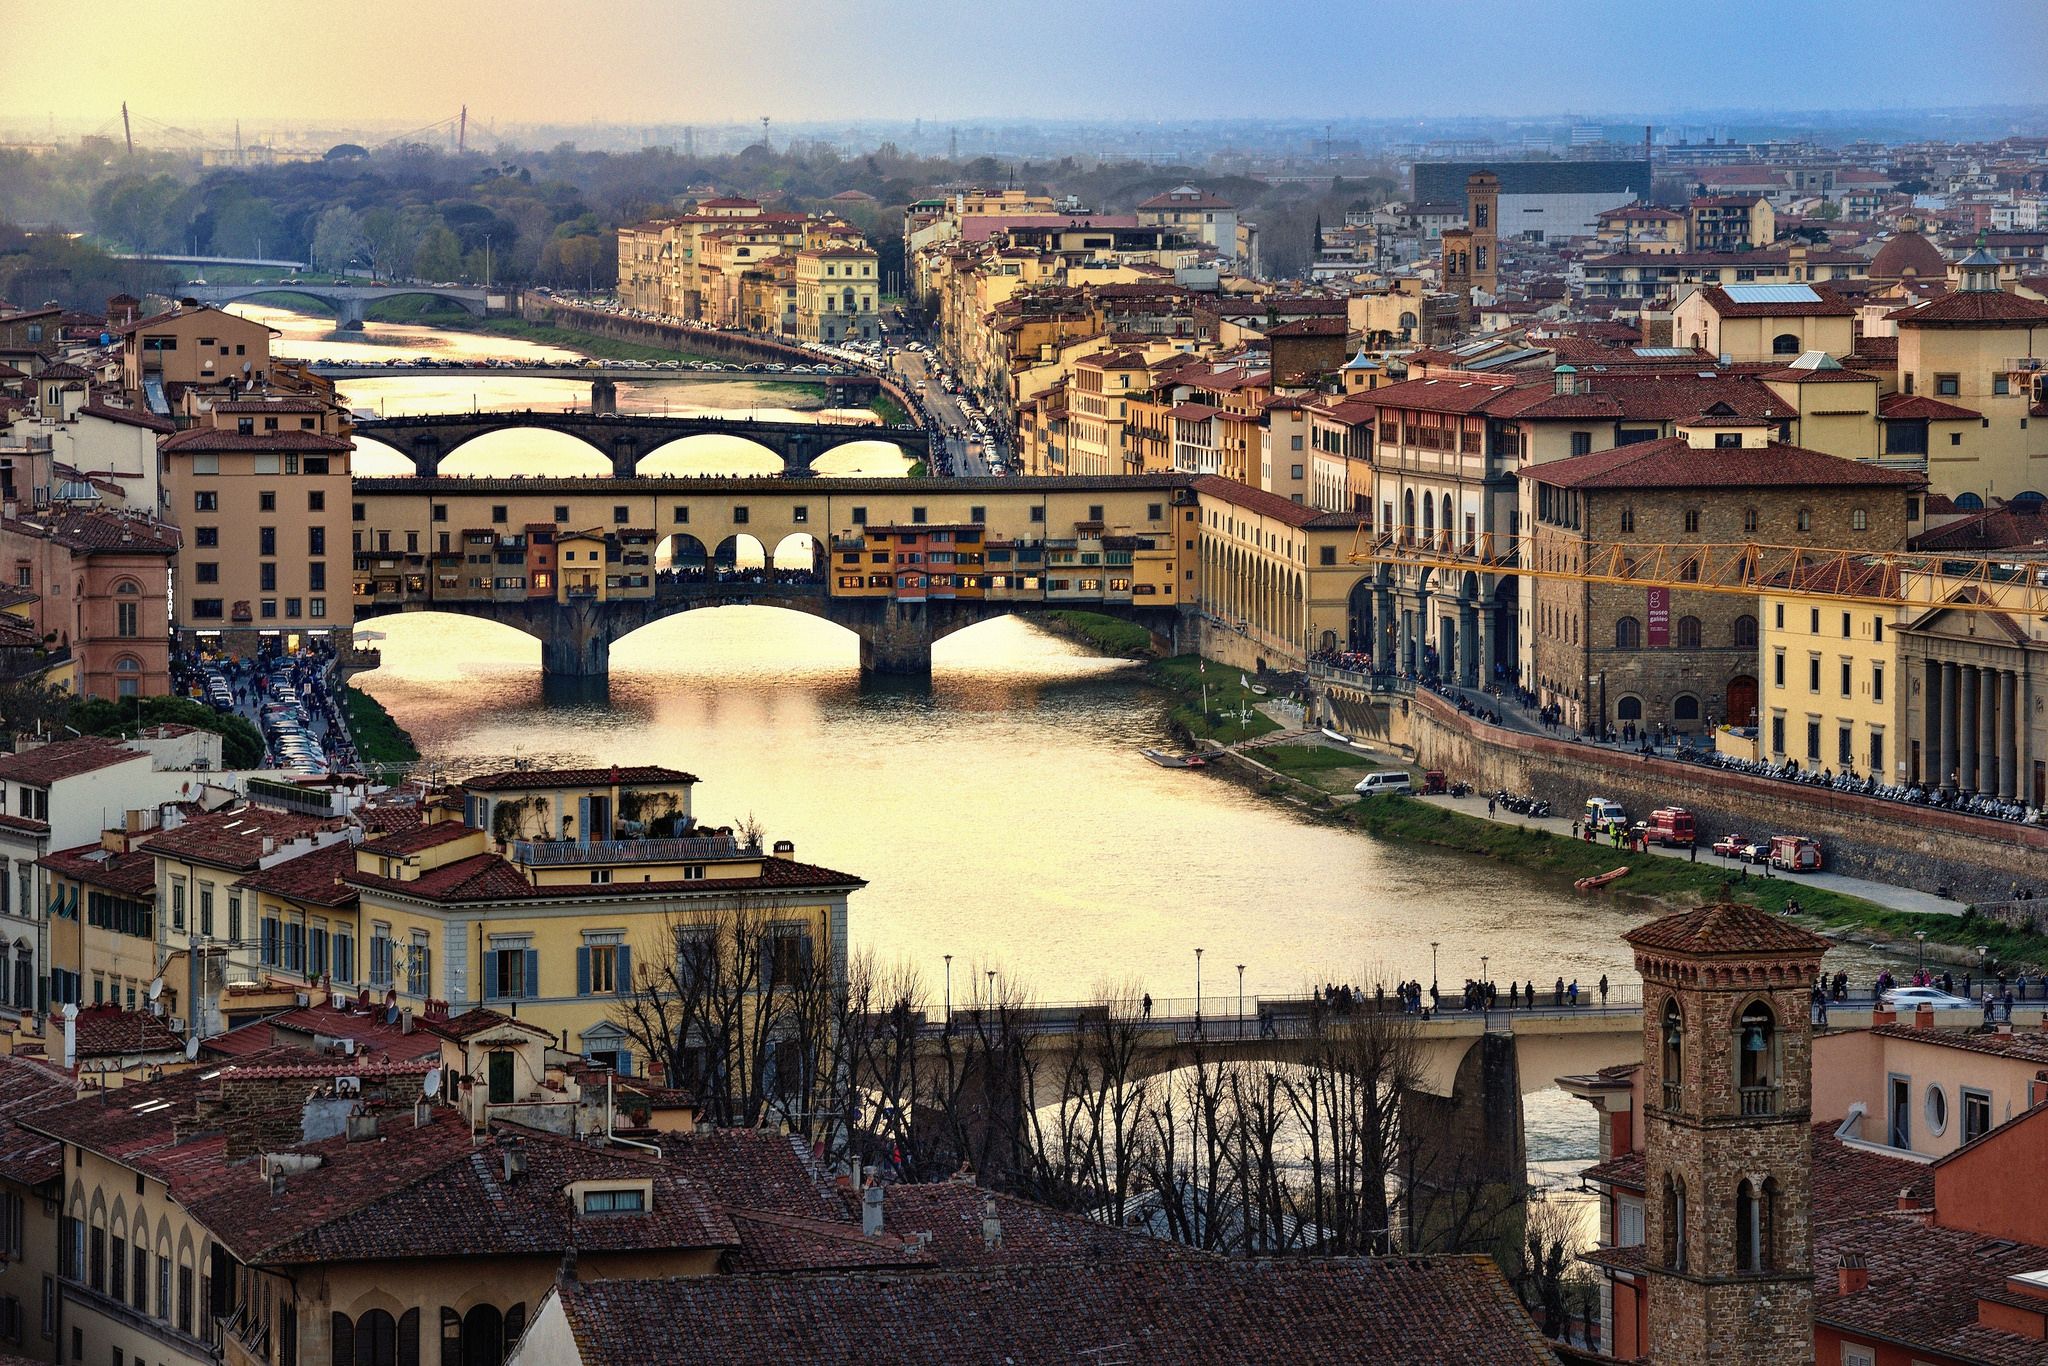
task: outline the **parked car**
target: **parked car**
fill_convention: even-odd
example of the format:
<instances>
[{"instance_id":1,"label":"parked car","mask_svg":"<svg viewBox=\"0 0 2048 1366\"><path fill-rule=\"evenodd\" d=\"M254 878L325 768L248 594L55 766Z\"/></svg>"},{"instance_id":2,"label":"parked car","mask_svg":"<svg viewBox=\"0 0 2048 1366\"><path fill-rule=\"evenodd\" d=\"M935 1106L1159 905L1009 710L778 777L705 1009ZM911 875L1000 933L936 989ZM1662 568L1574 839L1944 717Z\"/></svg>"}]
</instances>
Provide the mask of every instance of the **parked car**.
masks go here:
<instances>
[{"instance_id":1,"label":"parked car","mask_svg":"<svg viewBox=\"0 0 2048 1366\"><path fill-rule=\"evenodd\" d=\"M1751 843L1747 837L1737 834L1730 834L1715 842L1712 847L1715 854L1724 858L1740 858L1744 849Z\"/></svg>"},{"instance_id":2,"label":"parked car","mask_svg":"<svg viewBox=\"0 0 2048 1366\"><path fill-rule=\"evenodd\" d=\"M1367 774L1354 788L1354 792L1361 796L1368 796L1385 793L1411 794L1414 790L1412 776L1405 770L1385 770Z\"/></svg>"}]
</instances>

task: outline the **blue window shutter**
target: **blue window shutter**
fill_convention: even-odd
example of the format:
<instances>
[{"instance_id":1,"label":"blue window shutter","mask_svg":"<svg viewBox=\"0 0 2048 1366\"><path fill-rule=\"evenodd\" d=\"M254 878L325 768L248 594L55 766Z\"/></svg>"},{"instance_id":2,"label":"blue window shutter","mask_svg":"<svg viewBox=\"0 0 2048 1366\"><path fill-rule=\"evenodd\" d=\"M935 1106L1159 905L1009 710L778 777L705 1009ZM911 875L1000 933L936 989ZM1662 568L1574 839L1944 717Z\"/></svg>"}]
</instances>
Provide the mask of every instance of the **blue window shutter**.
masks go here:
<instances>
[{"instance_id":1,"label":"blue window shutter","mask_svg":"<svg viewBox=\"0 0 2048 1366\"><path fill-rule=\"evenodd\" d=\"M629 946L622 944L616 950L615 989L618 994L625 995L632 991L631 951Z\"/></svg>"},{"instance_id":2,"label":"blue window shutter","mask_svg":"<svg viewBox=\"0 0 2048 1366\"><path fill-rule=\"evenodd\" d=\"M525 953L525 997L530 998L538 998L541 994L538 989L538 950L528 949Z\"/></svg>"},{"instance_id":3,"label":"blue window shutter","mask_svg":"<svg viewBox=\"0 0 2048 1366\"><path fill-rule=\"evenodd\" d=\"M484 956L484 972L485 994L486 998L496 998L499 994L498 971L498 960L495 952L487 952Z\"/></svg>"},{"instance_id":4,"label":"blue window shutter","mask_svg":"<svg viewBox=\"0 0 2048 1366\"><path fill-rule=\"evenodd\" d=\"M577 995L588 996L591 991L590 968L590 949L586 946L576 949L577 975Z\"/></svg>"},{"instance_id":5,"label":"blue window shutter","mask_svg":"<svg viewBox=\"0 0 2048 1366\"><path fill-rule=\"evenodd\" d=\"M593 836L590 828L591 806L589 797L579 797L576 836L577 844L586 846Z\"/></svg>"},{"instance_id":6,"label":"blue window shutter","mask_svg":"<svg viewBox=\"0 0 2048 1366\"><path fill-rule=\"evenodd\" d=\"M633 1076L633 1055L628 1051L621 1050L617 1053L618 1067L618 1074L622 1076Z\"/></svg>"}]
</instances>

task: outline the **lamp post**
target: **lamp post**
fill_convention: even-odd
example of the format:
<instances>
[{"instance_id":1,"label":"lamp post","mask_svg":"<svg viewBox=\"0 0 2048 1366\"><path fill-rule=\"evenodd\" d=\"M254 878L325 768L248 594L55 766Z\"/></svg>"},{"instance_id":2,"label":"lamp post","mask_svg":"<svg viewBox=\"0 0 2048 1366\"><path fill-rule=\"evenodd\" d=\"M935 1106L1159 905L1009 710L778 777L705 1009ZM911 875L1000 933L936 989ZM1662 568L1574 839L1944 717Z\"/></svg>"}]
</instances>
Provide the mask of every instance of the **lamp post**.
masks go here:
<instances>
[{"instance_id":1,"label":"lamp post","mask_svg":"<svg viewBox=\"0 0 2048 1366\"><path fill-rule=\"evenodd\" d=\"M986 999L989 1005L994 1005L994 984L998 971L992 968L986 970L987 986L987 995Z\"/></svg>"},{"instance_id":2,"label":"lamp post","mask_svg":"<svg viewBox=\"0 0 2048 1366\"><path fill-rule=\"evenodd\" d=\"M1202 980L1201 976L1203 948L1197 946L1194 950L1195 958L1195 984L1196 988L1195 1009L1195 1026L1198 1036L1202 1031Z\"/></svg>"},{"instance_id":3,"label":"lamp post","mask_svg":"<svg viewBox=\"0 0 2048 1366\"><path fill-rule=\"evenodd\" d=\"M1246 964L1238 963L1236 967L1238 979L1238 1008L1237 1013L1238 1033L1241 1039L1243 1031L1243 999L1244 995L1243 978Z\"/></svg>"},{"instance_id":4,"label":"lamp post","mask_svg":"<svg viewBox=\"0 0 2048 1366\"><path fill-rule=\"evenodd\" d=\"M1432 952L1432 975L1431 988L1434 993L1438 987L1438 955L1439 941L1429 941Z\"/></svg>"},{"instance_id":5,"label":"lamp post","mask_svg":"<svg viewBox=\"0 0 2048 1366\"><path fill-rule=\"evenodd\" d=\"M1924 974L1924 943L1928 933L1923 930L1915 930L1914 936L1918 942L1918 961L1917 965L1918 973Z\"/></svg>"},{"instance_id":6,"label":"lamp post","mask_svg":"<svg viewBox=\"0 0 2048 1366\"><path fill-rule=\"evenodd\" d=\"M1980 944L1974 947L1979 957L1978 981L1983 984L1986 973L1988 946Z\"/></svg>"},{"instance_id":7,"label":"lamp post","mask_svg":"<svg viewBox=\"0 0 2048 1366\"><path fill-rule=\"evenodd\" d=\"M953 959L953 955L949 953L944 955L945 973L945 1007L947 1031L951 1031L952 1024L951 1015L951 966Z\"/></svg>"}]
</instances>

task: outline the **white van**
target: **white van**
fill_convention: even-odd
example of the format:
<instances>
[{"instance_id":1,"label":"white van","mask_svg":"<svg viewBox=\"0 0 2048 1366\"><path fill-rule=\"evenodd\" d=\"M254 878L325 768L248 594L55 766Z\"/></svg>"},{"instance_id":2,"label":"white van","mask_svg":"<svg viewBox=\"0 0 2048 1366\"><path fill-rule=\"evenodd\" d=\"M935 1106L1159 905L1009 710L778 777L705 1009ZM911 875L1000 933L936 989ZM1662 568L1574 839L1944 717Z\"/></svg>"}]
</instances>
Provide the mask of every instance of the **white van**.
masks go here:
<instances>
[{"instance_id":1,"label":"white van","mask_svg":"<svg viewBox=\"0 0 2048 1366\"><path fill-rule=\"evenodd\" d=\"M1370 773L1354 786L1354 792L1361 796L1389 793L1407 794L1414 792L1411 774L1405 770L1389 770Z\"/></svg>"}]
</instances>

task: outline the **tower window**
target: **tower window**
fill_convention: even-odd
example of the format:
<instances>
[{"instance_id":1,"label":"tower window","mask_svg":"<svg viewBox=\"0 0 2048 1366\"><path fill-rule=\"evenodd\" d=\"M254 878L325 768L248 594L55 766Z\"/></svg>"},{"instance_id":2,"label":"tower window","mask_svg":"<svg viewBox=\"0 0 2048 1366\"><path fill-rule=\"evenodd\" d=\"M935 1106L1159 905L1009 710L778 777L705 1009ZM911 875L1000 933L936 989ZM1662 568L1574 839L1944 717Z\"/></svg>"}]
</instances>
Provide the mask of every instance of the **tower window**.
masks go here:
<instances>
[{"instance_id":1,"label":"tower window","mask_svg":"<svg viewBox=\"0 0 2048 1366\"><path fill-rule=\"evenodd\" d=\"M1682 1272L1688 1270L1687 1243L1687 1197L1683 1180L1667 1175L1664 1189L1663 1262L1669 1269Z\"/></svg>"},{"instance_id":2,"label":"tower window","mask_svg":"<svg viewBox=\"0 0 2048 1366\"><path fill-rule=\"evenodd\" d=\"M1668 1001L1663 1015L1662 1085L1664 1109L1672 1111L1679 1110L1682 1096L1683 1040L1683 1021L1676 1001Z\"/></svg>"},{"instance_id":3,"label":"tower window","mask_svg":"<svg viewBox=\"0 0 2048 1366\"><path fill-rule=\"evenodd\" d=\"M1738 1086L1742 1113L1747 1116L1776 1114L1778 1109L1777 1042L1775 1032L1775 1017L1768 1006L1759 1001L1745 1008L1738 1025Z\"/></svg>"},{"instance_id":4,"label":"tower window","mask_svg":"<svg viewBox=\"0 0 2048 1366\"><path fill-rule=\"evenodd\" d=\"M1770 1269L1773 1263L1774 1220L1777 1186L1774 1179L1766 1179L1760 1190L1747 1178L1738 1184L1735 1208L1736 1266L1737 1272L1760 1272Z\"/></svg>"}]
</instances>

